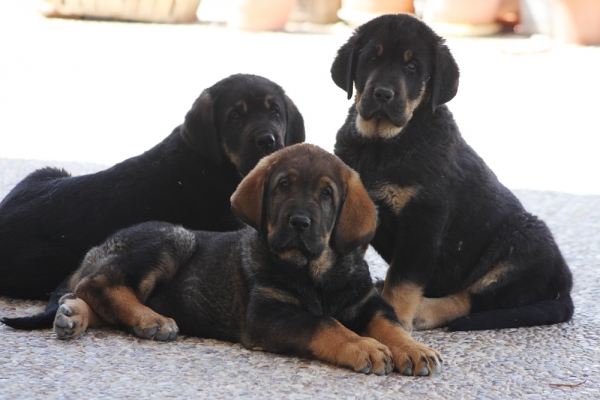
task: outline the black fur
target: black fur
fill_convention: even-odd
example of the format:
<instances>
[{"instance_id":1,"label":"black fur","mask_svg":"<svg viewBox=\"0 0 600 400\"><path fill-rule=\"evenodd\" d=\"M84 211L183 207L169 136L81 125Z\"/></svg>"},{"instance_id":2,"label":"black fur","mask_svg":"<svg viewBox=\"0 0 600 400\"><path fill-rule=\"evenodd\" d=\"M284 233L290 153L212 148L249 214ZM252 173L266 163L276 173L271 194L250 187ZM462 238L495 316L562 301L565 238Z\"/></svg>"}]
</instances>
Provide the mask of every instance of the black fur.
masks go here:
<instances>
[{"instance_id":1,"label":"black fur","mask_svg":"<svg viewBox=\"0 0 600 400\"><path fill-rule=\"evenodd\" d=\"M518 199L506 188L462 137L448 108L443 104L452 99L457 92L459 74L458 67L443 40L422 22L410 15L384 15L361 26L339 51L331 70L334 82L351 95L353 83L359 95L338 135L334 153L359 173L379 212L379 225L372 245L390 265L384 289L393 289L407 284L422 288L425 297L438 298L469 290L472 314L455 320L447 326L452 330L492 329L557 323L570 320L574 311L571 299L572 276L547 226L540 220L525 211ZM497 266L507 265L496 281L475 290L473 285ZM365 132L359 122L360 118L378 129L385 120L396 127L392 134L381 131ZM390 101L382 101L374 94L377 88L389 89L395 94ZM405 113L411 101L418 103L411 115Z\"/></svg>"},{"instance_id":2,"label":"black fur","mask_svg":"<svg viewBox=\"0 0 600 400\"><path fill-rule=\"evenodd\" d=\"M46 168L35 171L18 184L0 203L0 295L47 299L59 283L77 268L86 252L93 246L100 244L114 231L143 221L162 220L194 229L225 231L240 228L239 220L231 213L229 198L243 177L263 156L287 145L304 141L304 128L302 116L280 86L262 77L251 75L233 75L204 90L185 117L185 121L162 142L142 155L128 159L108 169L94 174L72 177L62 169ZM267 137L270 141L257 145L259 137ZM267 109L266 96L271 98Z\"/></svg>"},{"instance_id":3,"label":"black fur","mask_svg":"<svg viewBox=\"0 0 600 400\"><path fill-rule=\"evenodd\" d=\"M437 353L413 341L401 328L391 306L375 291L363 253L364 247L374 233L376 216L374 207L355 173L332 155L314 146L304 144L291 147L264 158L245 179L232 197L233 209L254 227L234 232L221 233L189 230L163 222L147 222L117 232L104 243L90 251L70 282L70 290L104 320L143 337L161 340L172 340L178 329L167 324L155 326L157 317L153 317L149 326L140 326L129 312L142 303L163 316L174 319L180 332L189 335L239 342L251 349L258 347L271 352L313 357L347 366L362 372L387 373L392 370L394 360L401 372L408 374L430 374L442 367ZM378 365L367 357L363 367L360 354L348 350L360 338L347 329L362 335L380 334L390 347L394 358ZM55 331L59 338L69 339L85 331L68 303L76 296L66 295L56 316ZM355 240L353 231L336 241L354 242L354 248L344 255L328 242L334 228L348 226L343 220L350 218L363 240ZM351 338L337 337L323 339L318 336L340 324ZM138 299L125 305L126 297L115 303L113 298L124 288L130 289ZM382 333L379 326L388 326L406 336ZM325 348L320 342L340 347L342 355L338 358L333 349ZM365 351L377 341L369 339L355 351ZM305 217L306 226L295 225L295 218ZM372 325L375 319L383 320L383 325ZM264 234L258 234L259 225L263 226ZM34 316L28 327L37 322ZM365 218L354 218L355 212Z\"/></svg>"}]
</instances>

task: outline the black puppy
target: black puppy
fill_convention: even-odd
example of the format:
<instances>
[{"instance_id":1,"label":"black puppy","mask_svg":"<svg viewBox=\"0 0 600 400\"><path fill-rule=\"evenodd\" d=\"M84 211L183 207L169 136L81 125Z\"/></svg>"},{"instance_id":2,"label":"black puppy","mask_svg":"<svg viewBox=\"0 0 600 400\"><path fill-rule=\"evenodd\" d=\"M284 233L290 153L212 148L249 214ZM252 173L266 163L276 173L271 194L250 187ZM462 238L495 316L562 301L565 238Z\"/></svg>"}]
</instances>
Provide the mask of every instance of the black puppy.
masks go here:
<instances>
[{"instance_id":1,"label":"black puppy","mask_svg":"<svg viewBox=\"0 0 600 400\"><path fill-rule=\"evenodd\" d=\"M446 326L451 330L491 329L551 324L571 320L574 308L570 295L572 276L547 226L537 218L525 211L517 198L506 188L462 137L449 110L444 104L454 97L458 89L459 73L458 67L444 41L425 24L413 16L400 14L379 17L359 27L345 45L341 47L331 69L333 81L351 97L354 85L357 93L345 124L338 132L335 153L359 174L379 210L379 225L372 245L390 265L383 287L383 295L392 305L406 328L425 329Z\"/></svg>"},{"instance_id":2,"label":"black puppy","mask_svg":"<svg viewBox=\"0 0 600 400\"><path fill-rule=\"evenodd\" d=\"M220 233L187 230L167 223L149 222L120 231L90 251L70 281L71 294L63 296L54 324L56 335L62 339L75 338L90 326L110 324L126 329L143 338L172 341L178 333L238 342L251 349L258 347L267 351L315 358L364 373L387 374L394 368L408 375L430 375L441 369L442 363L437 352L414 340L400 325L392 307L375 291L363 253L376 228L376 211L357 174L331 154L313 145L299 144L265 157L242 182L232 197L232 204L237 215L253 227L236 232Z\"/></svg>"},{"instance_id":3,"label":"black puppy","mask_svg":"<svg viewBox=\"0 0 600 400\"><path fill-rule=\"evenodd\" d=\"M46 168L35 171L18 184L0 204L0 295L34 298L48 298L51 292L78 267L86 252L92 247L101 243L115 231L140 222L158 220L180 224L188 228L221 231L237 229L242 225L231 212L229 198L243 178L262 157L286 146L304 141L305 136L302 116L280 86L262 77L242 74L230 76L203 91L179 126L162 142L148 151L95 174L72 177L62 169Z\"/></svg>"}]
</instances>

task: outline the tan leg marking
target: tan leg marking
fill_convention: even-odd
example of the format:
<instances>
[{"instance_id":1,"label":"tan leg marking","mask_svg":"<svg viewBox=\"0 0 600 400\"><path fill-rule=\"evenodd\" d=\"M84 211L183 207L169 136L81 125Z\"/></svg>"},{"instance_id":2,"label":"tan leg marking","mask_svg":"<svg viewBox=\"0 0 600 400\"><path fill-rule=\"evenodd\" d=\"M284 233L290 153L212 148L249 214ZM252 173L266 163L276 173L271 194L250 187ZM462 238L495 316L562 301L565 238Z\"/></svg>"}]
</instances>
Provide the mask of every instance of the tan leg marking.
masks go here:
<instances>
[{"instance_id":1,"label":"tan leg marking","mask_svg":"<svg viewBox=\"0 0 600 400\"><path fill-rule=\"evenodd\" d=\"M444 326L449 322L455 319L469 314L471 307L470 294L466 291L440 298L424 298L418 308L413 321L413 326L415 330L421 330L432 329Z\"/></svg>"},{"instance_id":2,"label":"tan leg marking","mask_svg":"<svg viewBox=\"0 0 600 400\"><path fill-rule=\"evenodd\" d=\"M86 331L88 327L106 326L106 322L91 309L85 301L77 298L73 293L62 296L59 302L59 307L56 314L54 322L54 331L59 339L72 339L77 337Z\"/></svg>"},{"instance_id":3,"label":"tan leg marking","mask_svg":"<svg viewBox=\"0 0 600 400\"><path fill-rule=\"evenodd\" d=\"M494 284L501 283L503 279L507 276L508 271L514 268L512 264L506 263L498 263L489 271L472 285L468 289L470 293L479 293L484 291L490 286Z\"/></svg>"},{"instance_id":4,"label":"tan leg marking","mask_svg":"<svg viewBox=\"0 0 600 400\"><path fill-rule=\"evenodd\" d=\"M76 291L77 297L81 298L89 304L91 308L105 320L114 325L123 325L131 328L137 336L148 339L157 340L172 340L176 338L178 331L177 325L173 319L162 316L141 303L131 288L125 286L109 287L104 287L101 296L97 297L86 292L85 286L79 285Z\"/></svg>"},{"instance_id":5,"label":"tan leg marking","mask_svg":"<svg viewBox=\"0 0 600 400\"><path fill-rule=\"evenodd\" d=\"M81 269L77 269L71 277L69 281L69 287L68 285L69 290L74 291L75 288L79 282L81 278Z\"/></svg>"},{"instance_id":6,"label":"tan leg marking","mask_svg":"<svg viewBox=\"0 0 600 400\"><path fill-rule=\"evenodd\" d=\"M415 330L421 330L432 329L444 326L452 320L468 315L471 309L471 301L470 294L476 294L484 291L490 286L501 282L506 275L507 271L513 268L511 264L505 263L500 263L495 266L487 273L468 288L460 292L440 298L423 298L422 302L417 310L413 322Z\"/></svg>"},{"instance_id":7,"label":"tan leg marking","mask_svg":"<svg viewBox=\"0 0 600 400\"><path fill-rule=\"evenodd\" d=\"M362 337L346 328L335 319L333 324L323 329L315 335L310 344L309 349L316 358L322 361L336 365L348 367L358 372L379 374L379 375L391 372L393 364L392 354L388 348L373 338Z\"/></svg>"},{"instance_id":8,"label":"tan leg marking","mask_svg":"<svg viewBox=\"0 0 600 400\"><path fill-rule=\"evenodd\" d=\"M412 332L412 322L419 306L423 298L422 292L422 288L411 284L402 284L391 288L386 282L383 289L382 295L393 307L398 317L400 322L407 332Z\"/></svg>"},{"instance_id":9,"label":"tan leg marking","mask_svg":"<svg viewBox=\"0 0 600 400\"><path fill-rule=\"evenodd\" d=\"M179 269L179 263L175 260L171 254L163 253L158 264L155 267L139 285L137 291L139 294L141 302L145 302L152 293L158 281L161 280L167 281L171 279ZM192 250L195 246L191 245L188 253L184 254L188 257ZM181 249L178 249L178 253L181 255ZM184 228L178 228L182 230Z\"/></svg>"},{"instance_id":10,"label":"tan leg marking","mask_svg":"<svg viewBox=\"0 0 600 400\"><path fill-rule=\"evenodd\" d=\"M438 352L415 340L398 324L388 320L379 315L375 315L368 326L367 335L386 345L392 353L395 365L397 370L406 375L422 376L425 375L432 375L441 371L442 360Z\"/></svg>"}]
</instances>

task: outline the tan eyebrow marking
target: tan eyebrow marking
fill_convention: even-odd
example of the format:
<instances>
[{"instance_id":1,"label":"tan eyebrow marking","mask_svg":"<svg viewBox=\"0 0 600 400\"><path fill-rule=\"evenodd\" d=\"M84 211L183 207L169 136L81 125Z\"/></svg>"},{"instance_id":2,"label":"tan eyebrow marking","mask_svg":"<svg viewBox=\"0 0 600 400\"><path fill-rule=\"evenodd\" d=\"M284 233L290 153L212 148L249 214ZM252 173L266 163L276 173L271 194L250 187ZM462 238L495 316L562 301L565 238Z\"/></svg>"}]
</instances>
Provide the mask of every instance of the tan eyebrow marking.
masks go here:
<instances>
[{"instance_id":1,"label":"tan eyebrow marking","mask_svg":"<svg viewBox=\"0 0 600 400\"><path fill-rule=\"evenodd\" d=\"M243 100L239 100L236 104L236 106L241 108L244 114L245 113L247 112L247 105L245 101Z\"/></svg>"},{"instance_id":2,"label":"tan eyebrow marking","mask_svg":"<svg viewBox=\"0 0 600 400\"><path fill-rule=\"evenodd\" d=\"M272 96L270 95L266 95L264 99L264 104L266 108L266 109L270 109L271 104L270 103L272 99Z\"/></svg>"}]
</instances>

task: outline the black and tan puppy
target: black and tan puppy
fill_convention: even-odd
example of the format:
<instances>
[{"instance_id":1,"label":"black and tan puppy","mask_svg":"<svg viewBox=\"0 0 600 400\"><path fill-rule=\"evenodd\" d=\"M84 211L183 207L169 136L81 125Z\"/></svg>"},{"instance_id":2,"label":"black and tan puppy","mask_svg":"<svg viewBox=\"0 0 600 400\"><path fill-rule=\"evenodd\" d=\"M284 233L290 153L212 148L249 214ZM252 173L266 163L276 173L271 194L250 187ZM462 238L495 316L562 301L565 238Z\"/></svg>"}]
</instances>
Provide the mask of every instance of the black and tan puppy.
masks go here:
<instances>
[{"instance_id":1,"label":"black and tan puppy","mask_svg":"<svg viewBox=\"0 0 600 400\"><path fill-rule=\"evenodd\" d=\"M571 320L573 305L570 295L572 276L547 226L537 218L525 211L517 198L504 186L462 137L449 110L444 104L454 97L458 89L459 69L444 41L425 24L413 16L400 14L379 17L359 27L345 45L341 47L331 69L334 82L351 96L356 87L355 105L351 106L346 122L338 132L335 153L346 163L357 171L379 211L379 224L372 245L390 265L383 287L383 296L392 304L405 327L423 329L446 326L451 330L491 329L551 324Z\"/></svg>"},{"instance_id":2,"label":"black and tan puppy","mask_svg":"<svg viewBox=\"0 0 600 400\"><path fill-rule=\"evenodd\" d=\"M441 369L441 360L437 352L414 340L400 325L393 309L375 290L363 254L376 229L376 211L357 175L336 157L313 145L298 144L264 158L242 182L231 198L235 213L252 227L237 232L221 233L187 230L179 226L158 222L148 222L120 231L89 252L69 283L73 293L63 296L54 324L55 333L62 339L74 338L92 326L111 324L131 331L139 337L160 340L173 340L179 331L185 334L242 343L247 348L260 348L267 351L314 358L365 373L387 374L395 367L404 374L431 375Z\"/></svg>"},{"instance_id":3,"label":"black and tan puppy","mask_svg":"<svg viewBox=\"0 0 600 400\"><path fill-rule=\"evenodd\" d=\"M242 225L230 210L230 197L242 179L262 157L288 145L305 141L303 117L279 85L257 75L232 75L204 90L187 114L183 123L158 145L141 155L94 174L72 177L64 170L47 168L35 171L18 184L0 204L0 295L47 299L51 292L78 267L87 251L118 230L144 221L159 220L180 224L188 228L221 231L237 229ZM18 321L8 322L18 327Z\"/></svg>"}]
</instances>

